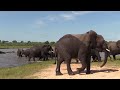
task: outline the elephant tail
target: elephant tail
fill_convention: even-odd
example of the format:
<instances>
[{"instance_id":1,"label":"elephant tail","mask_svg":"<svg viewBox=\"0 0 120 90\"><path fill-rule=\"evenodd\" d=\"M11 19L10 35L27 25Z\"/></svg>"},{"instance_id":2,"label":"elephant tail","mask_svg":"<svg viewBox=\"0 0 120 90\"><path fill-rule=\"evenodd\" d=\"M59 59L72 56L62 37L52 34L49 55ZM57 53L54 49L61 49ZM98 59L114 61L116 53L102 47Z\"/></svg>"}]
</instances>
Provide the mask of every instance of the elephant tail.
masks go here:
<instances>
[{"instance_id":1,"label":"elephant tail","mask_svg":"<svg viewBox=\"0 0 120 90\"><path fill-rule=\"evenodd\" d=\"M54 64L56 64L57 60L58 60L57 49L55 47L55 60Z\"/></svg>"}]
</instances>

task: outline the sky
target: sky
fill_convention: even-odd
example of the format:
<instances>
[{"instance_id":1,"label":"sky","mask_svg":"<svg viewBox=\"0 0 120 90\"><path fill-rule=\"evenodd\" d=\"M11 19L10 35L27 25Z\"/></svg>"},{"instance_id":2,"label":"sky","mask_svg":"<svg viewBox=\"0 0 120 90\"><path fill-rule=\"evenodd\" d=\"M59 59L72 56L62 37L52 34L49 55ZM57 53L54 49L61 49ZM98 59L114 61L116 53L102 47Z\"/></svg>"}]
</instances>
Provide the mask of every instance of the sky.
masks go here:
<instances>
[{"instance_id":1,"label":"sky","mask_svg":"<svg viewBox=\"0 0 120 90\"><path fill-rule=\"evenodd\" d=\"M64 35L67 34L80 34L85 33L90 30L93 30L97 32L97 34L99 34L103 36L106 41L115 41L120 40L120 11L0 11L0 40L13 41L13 40L22 41L33 41L37 42L52 41L56 41Z\"/></svg>"}]
</instances>

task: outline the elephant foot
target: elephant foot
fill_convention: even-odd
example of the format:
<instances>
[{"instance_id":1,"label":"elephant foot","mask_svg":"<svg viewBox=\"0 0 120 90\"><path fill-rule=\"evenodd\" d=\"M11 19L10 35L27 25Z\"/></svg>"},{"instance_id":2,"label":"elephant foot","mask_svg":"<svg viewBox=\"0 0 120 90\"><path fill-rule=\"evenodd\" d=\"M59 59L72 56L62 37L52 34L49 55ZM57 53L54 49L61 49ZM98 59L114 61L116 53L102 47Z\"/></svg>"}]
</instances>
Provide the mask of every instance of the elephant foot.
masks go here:
<instances>
[{"instance_id":1,"label":"elephant foot","mask_svg":"<svg viewBox=\"0 0 120 90\"><path fill-rule=\"evenodd\" d=\"M101 62L103 61L99 61L97 62Z\"/></svg>"},{"instance_id":2,"label":"elephant foot","mask_svg":"<svg viewBox=\"0 0 120 90\"><path fill-rule=\"evenodd\" d=\"M59 75L63 75L61 72L57 71L56 72L56 76Z\"/></svg>"},{"instance_id":3,"label":"elephant foot","mask_svg":"<svg viewBox=\"0 0 120 90\"><path fill-rule=\"evenodd\" d=\"M69 75L75 75L75 73L73 72L68 72Z\"/></svg>"},{"instance_id":4,"label":"elephant foot","mask_svg":"<svg viewBox=\"0 0 120 90\"><path fill-rule=\"evenodd\" d=\"M82 68L77 68L77 74L81 74L79 73L85 69Z\"/></svg>"},{"instance_id":5,"label":"elephant foot","mask_svg":"<svg viewBox=\"0 0 120 90\"><path fill-rule=\"evenodd\" d=\"M94 74L90 71L87 71L86 74Z\"/></svg>"}]
</instances>

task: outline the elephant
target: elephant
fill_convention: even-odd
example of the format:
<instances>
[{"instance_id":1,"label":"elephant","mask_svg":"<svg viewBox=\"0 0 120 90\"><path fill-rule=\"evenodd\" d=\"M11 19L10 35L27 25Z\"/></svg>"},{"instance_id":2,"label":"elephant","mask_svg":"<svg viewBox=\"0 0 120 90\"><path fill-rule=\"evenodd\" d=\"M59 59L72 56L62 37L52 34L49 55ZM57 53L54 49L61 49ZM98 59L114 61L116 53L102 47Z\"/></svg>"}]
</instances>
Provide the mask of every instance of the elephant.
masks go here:
<instances>
[{"instance_id":1,"label":"elephant","mask_svg":"<svg viewBox=\"0 0 120 90\"><path fill-rule=\"evenodd\" d=\"M29 57L30 51L30 49L25 49L27 50L22 50L22 55L25 55L25 57Z\"/></svg>"},{"instance_id":2,"label":"elephant","mask_svg":"<svg viewBox=\"0 0 120 90\"><path fill-rule=\"evenodd\" d=\"M1 51L0 50L0 54L7 54L5 52Z\"/></svg>"},{"instance_id":3,"label":"elephant","mask_svg":"<svg viewBox=\"0 0 120 90\"><path fill-rule=\"evenodd\" d=\"M101 62L101 58L99 53L100 52L95 49L91 49L91 55L94 63L96 60L96 59L100 62Z\"/></svg>"},{"instance_id":4,"label":"elephant","mask_svg":"<svg viewBox=\"0 0 120 90\"><path fill-rule=\"evenodd\" d=\"M90 55L92 56L94 63L96 61L96 57L98 61L101 62L101 58L99 53L100 52L95 49L91 49L91 54ZM79 59L75 58L77 64L79 61ZM56 58L54 63L55 65L56 63ZM56 55L56 57L57 57L57 56ZM65 62L64 61L64 63L65 63Z\"/></svg>"},{"instance_id":5,"label":"elephant","mask_svg":"<svg viewBox=\"0 0 120 90\"><path fill-rule=\"evenodd\" d=\"M28 57L29 57L29 62L32 57L35 62L35 58L38 57L40 61L41 58L43 58L44 62L47 58L48 60L48 52L52 50L52 47L49 45L41 45L37 46L34 46L30 48L30 53Z\"/></svg>"},{"instance_id":6,"label":"elephant","mask_svg":"<svg viewBox=\"0 0 120 90\"><path fill-rule=\"evenodd\" d=\"M116 42L108 42L108 47L110 51L110 55L113 55L113 59L116 60L116 57L115 56L119 54L120 54L120 50L119 46L120 48L119 43L120 41L119 40Z\"/></svg>"},{"instance_id":7,"label":"elephant","mask_svg":"<svg viewBox=\"0 0 120 90\"><path fill-rule=\"evenodd\" d=\"M78 70L78 74L79 73L85 69L86 67L87 69L86 74L90 74L90 57L91 49L97 48L96 47L97 42L96 44L97 33L95 31L91 30L83 34L67 34L62 37L56 42L55 47L56 50L54 51L56 51L58 55L56 69L56 75L63 75L60 70L61 63L64 61L66 61L68 74L71 75L75 75L75 74L72 70L70 65L72 57L73 58L78 58L80 61L82 65L82 67Z\"/></svg>"},{"instance_id":8,"label":"elephant","mask_svg":"<svg viewBox=\"0 0 120 90\"><path fill-rule=\"evenodd\" d=\"M120 41L119 39L116 43L117 47L120 48Z\"/></svg>"},{"instance_id":9,"label":"elephant","mask_svg":"<svg viewBox=\"0 0 120 90\"><path fill-rule=\"evenodd\" d=\"M103 64L99 67L103 67L107 62L107 59L110 53L110 51L108 47L107 43L104 39L103 36L98 34L97 37L96 42L97 40L97 44L95 49L99 52L104 52L105 54L104 55L105 59L104 57L104 61Z\"/></svg>"},{"instance_id":10,"label":"elephant","mask_svg":"<svg viewBox=\"0 0 120 90\"><path fill-rule=\"evenodd\" d=\"M18 49L17 51L17 55L18 57L22 57L22 50L24 49Z\"/></svg>"}]
</instances>

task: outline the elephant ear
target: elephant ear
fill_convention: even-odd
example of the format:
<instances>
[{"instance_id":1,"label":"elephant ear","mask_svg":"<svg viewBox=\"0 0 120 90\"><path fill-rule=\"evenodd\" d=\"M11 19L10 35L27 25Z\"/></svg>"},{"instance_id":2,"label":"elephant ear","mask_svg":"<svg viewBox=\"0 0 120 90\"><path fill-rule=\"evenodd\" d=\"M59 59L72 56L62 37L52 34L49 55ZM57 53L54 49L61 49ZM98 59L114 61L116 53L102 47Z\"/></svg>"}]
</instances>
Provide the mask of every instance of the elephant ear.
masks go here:
<instances>
[{"instance_id":1,"label":"elephant ear","mask_svg":"<svg viewBox=\"0 0 120 90\"><path fill-rule=\"evenodd\" d=\"M116 43L117 47L120 48L120 41L119 39Z\"/></svg>"},{"instance_id":2,"label":"elephant ear","mask_svg":"<svg viewBox=\"0 0 120 90\"><path fill-rule=\"evenodd\" d=\"M97 33L95 31L91 30L88 32L87 33L89 34L90 42L90 47L95 48L96 48L97 41L96 43L97 35Z\"/></svg>"}]
</instances>

